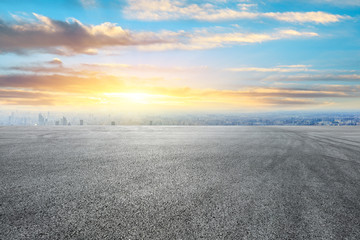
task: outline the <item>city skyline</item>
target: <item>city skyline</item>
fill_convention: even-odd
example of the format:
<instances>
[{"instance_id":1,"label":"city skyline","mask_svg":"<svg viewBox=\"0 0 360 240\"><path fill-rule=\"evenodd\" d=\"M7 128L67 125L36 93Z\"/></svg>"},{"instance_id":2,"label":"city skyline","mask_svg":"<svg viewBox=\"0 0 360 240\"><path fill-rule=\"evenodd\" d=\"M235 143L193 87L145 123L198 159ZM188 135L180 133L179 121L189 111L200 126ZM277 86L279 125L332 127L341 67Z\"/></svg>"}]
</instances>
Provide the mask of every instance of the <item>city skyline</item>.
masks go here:
<instances>
[{"instance_id":1,"label":"city skyline","mask_svg":"<svg viewBox=\"0 0 360 240\"><path fill-rule=\"evenodd\" d=\"M101 1L97 0L21 1L15 2L6 0L0 2L0 52L2 60L0 66L0 105L4 111L66 111L113 112L117 111L136 112L240 112L299 111L343 111L360 110L360 44L359 37L360 1L302 0L297 2L282 0L264 2L255 0L189 1L157 0Z\"/></svg>"},{"instance_id":2,"label":"city skyline","mask_svg":"<svg viewBox=\"0 0 360 240\"><path fill-rule=\"evenodd\" d=\"M18 111L8 114L0 111L0 126L50 126L95 125L99 126L102 125L141 126L151 125L164 126L264 126L355 126L360 125L360 112L305 112L295 111L243 113L229 113L225 114L213 113L172 113L154 114L144 113L140 114L126 113L105 113L101 114L97 113L80 113L70 112L66 113L56 112L39 112L38 114L34 112L22 112Z\"/></svg>"}]
</instances>

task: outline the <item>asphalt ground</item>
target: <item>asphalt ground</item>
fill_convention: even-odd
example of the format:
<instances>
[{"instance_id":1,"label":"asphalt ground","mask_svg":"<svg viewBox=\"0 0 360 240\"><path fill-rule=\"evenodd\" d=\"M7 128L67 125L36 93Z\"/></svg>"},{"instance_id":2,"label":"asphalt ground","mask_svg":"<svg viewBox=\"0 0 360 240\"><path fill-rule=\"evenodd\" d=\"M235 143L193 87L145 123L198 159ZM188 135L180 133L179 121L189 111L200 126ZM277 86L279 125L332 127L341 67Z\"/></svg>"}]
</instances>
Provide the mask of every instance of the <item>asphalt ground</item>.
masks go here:
<instances>
[{"instance_id":1,"label":"asphalt ground","mask_svg":"<svg viewBox=\"0 0 360 240\"><path fill-rule=\"evenodd\" d=\"M150 126L129 127L113 126L56 126L50 127L0 127L0 239L229 239L360 239L360 127L172 127Z\"/></svg>"}]
</instances>

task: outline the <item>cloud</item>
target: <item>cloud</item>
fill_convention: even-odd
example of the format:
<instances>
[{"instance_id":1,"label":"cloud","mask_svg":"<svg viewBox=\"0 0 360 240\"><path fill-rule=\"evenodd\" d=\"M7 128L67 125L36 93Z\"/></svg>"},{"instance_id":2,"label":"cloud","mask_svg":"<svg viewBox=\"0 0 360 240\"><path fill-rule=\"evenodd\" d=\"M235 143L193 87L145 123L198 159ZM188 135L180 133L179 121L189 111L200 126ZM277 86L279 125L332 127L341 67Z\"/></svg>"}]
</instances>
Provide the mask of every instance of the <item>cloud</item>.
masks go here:
<instances>
[{"instance_id":1,"label":"cloud","mask_svg":"<svg viewBox=\"0 0 360 240\"><path fill-rule=\"evenodd\" d=\"M331 85L318 84L306 85L261 86L244 86L238 89L195 88L186 86L172 85L167 81L159 81L155 78L147 79L134 76L123 76L109 75L111 69L132 69L136 72L143 71L152 71L159 72L160 68L150 65L106 64L81 64L72 68L43 61L44 65L13 67L17 74L0 75L0 103L4 105L22 105L91 106L100 105L117 107L121 106L129 108L133 104L147 105L148 107L161 106L184 108L188 107L197 108L221 109L225 107L231 109L237 108L278 107L315 106L328 104L336 99L351 99L360 98L360 86ZM282 69L293 69L312 66L304 65L281 65L276 67ZM344 78L356 77L360 80L360 76L353 74L339 74L338 76ZM169 71L182 71L187 69L170 68Z\"/></svg>"},{"instance_id":2,"label":"cloud","mask_svg":"<svg viewBox=\"0 0 360 240\"><path fill-rule=\"evenodd\" d=\"M55 58L50 61L31 63L20 66L0 67L0 70L10 71L14 75L19 75L26 73L27 75L31 74L42 75L55 74L78 77L100 77L109 75L120 76L121 80L127 78L132 81L137 82L147 82L150 80L154 83L155 80L164 80L158 75L167 75L171 77L175 74L186 73L199 73L208 70L208 66L191 66L187 67L173 66L163 66L147 64L140 64L110 63L84 63L69 67L63 64L61 60ZM133 78L134 75L144 77Z\"/></svg>"},{"instance_id":3,"label":"cloud","mask_svg":"<svg viewBox=\"0 0 360 240\"><path fill-rule=\"evenodd\" d=\"M197 72L206 70L209 68L206 66L194 66L190 67L170 66L160 66L148 64L141 64L135 65L116 63L109 63L87 64L85 63L80 65L82 67L89 70L91 70L89 69L108 72L110 71L111 72L115 71L116 72L123 73L126 71L131 71L136 73L141 72L152 72L156 73L167 72L172 73L187 72Z\"/></svg>"},{"instance_id":4,"label":"cloud","mask_svg":"<svg viewBox=\"0 0 360 240\"><path fill-rule=\"evenodd\" d=\"M98 48L113 46L126 46L149 45L157 43L172 42L171 38L163 39L161 35L150 32L145 32L137 33L126 30L116 24L107 22L99 25L85 25L75 19L69 19L66 21L59 21L34 13L36 21L19 22L14 24L6 23L0 20L0 52L12 52L23 53L30 50L44 51L62 55L78 53L89 54L96 54Z\"/></svg>"},{"instance_id":5,"label":"cloud","mask_svg":"<svg viewBox=\"0 0 360 240\"><path fill-rule=\"evenodd\" d=\"M217 21L226 20L245 19L268 18L274 19L280 21L293 22L300 23L311 22L323 24L336 22L345 19L349 17L340 15L327 13L319 11L317 12L267 12L269 13L252 12L248 11L251 7L256 7L256 5L243 3L238 4L239 9L221 8L213 4L208 3L202 4L185 4L184 1L170 0L129 0L128 5L124 10L125 15L131 18L148 21L151 20L166 20L187 19L191 19L203 21Z\"/></svg>"},{"instance_id":6,"label":"cloud","mask_svg":"<svg viewBox=\"0 0 360 240\"><path fill-rule=\"evenodd\" d=\"M152 104L166 106L195 106L200 107L209 105L240 107L279 106L311 105L323 104L334 98L359 98L359 91L343 86L336 86L330 87L318 86L311 88L293 88L257 87L253 86L236 90L216 89L205 89L185 87L174 87L139 84L132 81L126 81L118 77L104 75L100 77L92 76L82 77L68 76L53 74L39 75L19 74L17 75L4 75L0 76L0 103L5 104L32 105L76 105L111 104L115 105L119 103L126 105L127 101L131 101L136 100L136 104Z\"/></svg>"},{"instance_id":7,"label":"cloud","mask_svg":"<svg viewBox=\"0 0 360 240\"><path fill-rule=\"evenodd\" d=\"M291 22L298 23L302 23L311 22L324 24L337 22L344 19L346 19L349 17L333 14L327 13L319 11L317 12L286 12L282 13L278 12L268 13L263 13L262 16L272 18L281 21Z\"/></svg>"},{"instance_id":8,"label":"cloud","mask_svg":"<svg viewBox=\"0 0 360 240\"><path fill-rule=\"evenodd\" d=\"M318 34L314 32L302 32L291 29L285 29L276 31L272 33L246 33L238 32L224 33L210 32L214 29L204 29L191 32L186 32L181 30L176 32L171 31L149 32L133 32L129 30L125 30L121 27L113 23L105 23L98 25L85 25L75 19L70 19L67 21L57 21L41 15L34 14L37 20L12 24L0 22L0 52L6 52L25 53L33 51L42 52L46 52L60 55L79 54L96 54L99 49L113 47L135 47L141 50L150 50L154 51L175 49L192 50L197 50L228 46L230 45L259 43L267 41L283 39L318 37Z\"/></svg>"},{"instance_id":9,"label":"cloud","mask_svg":"<svg viewBox=\"0 0 360 240\"><path fill-rule=\"evenodd\" d=\"M99 102L100 98L95 98L88 95L84 95L76 94L52 92L36 91L29 89L13 90L0 88L0 104L4 106L5 105L11 105L34 106L78 106L95 105Z\"/></svg>"},{"instance_id":10,"label":"cloud","mask_svg":"<svg viewBox=\"0 0 360 240\"><path fill-rule=\"evenodd\" d=\"M280 65L276 67L283 68L307 68L312 66L310 65L306 65L299 64L295 65Z\"/></svg>"},{"instance_id":11,"label":"cloud","mask_svg":"<svg viewBox=\"0 0 360 240\"><path fill-rule=\"evenodd\" d=\"M51 64L58 65L62 65L63 64L61 60L59 58L55 58L52 60L48 62Z\"/></svg>"},{"instance_id":12,"label":"cloud","mask_svg":"<svg viewBox=\"0 0 360 240\"><path fill-rule=\"evenodd\" d=\"M270 76L265 79L265 80L276 81L296 81L303 82L308 81L323 82L321 81L328 82L360 82L360 75L358 74L300 74L296 75L292 75L288 76L283 75L279 76Z\"/></svg>"},{"instance_id":13,"label":"cloud","mask_svg":"<svg viewBox=\"0 0 360 240\"><path fill-rule=\"evenodd\" d=\"M300 32L293 30L289 29L287 30L281 30L271 34L263 33L257 34L259 33L236 33L214 34L207 34L193 37L191 42L195 43L199 42L201 44L205 43L222 44L250 43L257 43L267 41L280 39L287 38L291 38L295 36L298 37L315 37L319 34L312 32Z\"/></svg>"},{"instance_id":14,"label":"cloud","mask_svg":"<svg viewBox=\"0 0 360 240\"><path fill-rule=\"evenodd\" d=\"M123 90L123 85L122 81L117 78L113 76L99 77L93 76L83 77L69 76L56 74L46 75L40 75L19 74L15 75L0 75L0 87L15 88L25 88L34 90L45 91L65 92L78 93L93 93L101 91L110 91Z\"/></svg>"},{"instance_id":15,"label":"cloud","mask_svg":"<svg viewBox=\"0 0 360 240\"><path fill-rule=\"evenodd\" d=\"M0 102L2 105L6 105L27 106L51 106L55 105L55 103L53 99L23 99L19 98L3 99L0 96Z\"/></svg>"},{"instance_id":16,"label":"cloud","mask_svg":"<svg viewBox=\"0 0 360 240\"><path fill-rule=\"evenodd\" d=\"M14 66L3 68L1 69L8 70L15 72L15 75L20 74L25 72L27 73L40 75L47 74L51 73L56 74L68 75L80 77L78 76L84 76L95 75L99 73L97 72L84 69L76 69L76 70L72 68L66 67L63 65L62 61L55 58L56 59L54 59L50 61L44 62L41 64L31 64L20 66Z\"/></svg>"},{"instance_id":17,"label":"cloud","mask_svg":"<svg viewBox=\"0 0 360 240\"><path fill-rule=\"evenodd\" d=\"M247 11L251 9L251 8L255 8L259 5L256 4L244 3L240 3L236 6L239 6L237 7L243 11Z\"/></svg>"},{"instance_id":18,"label":"cloud","mask_svg":"<svg viewBox=\"0 0 360 240\"><path fill-rule=\"evenodd\" d=\"M107 106L115 105L117 109L121 106L134 104L147 105L151 104L151 107L157 106L190 107L202 107L207 106L212 108L216 105L220 109L227 107L233 108L246 107L288 106L311 105L321 105L326 102L320 101L316 101L312 99L284 97L290 95L285 89L283 95L280 90L278 95L274 96L267 94L253 94L247 91L243 91L211 90L204 90L185 88L157 88L148 90L154 93L121 92L97 94L84 94L52 93L37 91L34 92L28 89L22 90L8 90L0 89L0 103L4 105L16 105L37 106L41 105L48 106L92 106L101 104Z\"/></svg>"},{"instance_id":19,"label":"cloud","mask_svg":"<svg viewBox=\"0 0 360 240\"><path fill-rule=\"evenodd\" d=\"M318 102L313 100L301 99L283 98L279 98L281 99L263 99L264 103L266 103L270 105L282 106L291 105L291 106L298 105L323 105L328 103L326 102Z\"/></svg>"},{"instance_id":20,"label":"cloud","mask_svg":"<svg viewBox=\"0 0 360 240\"><path fill-rule=\"evenodd\" d=\"M233 91L228 90L218 91L213 92L209 91L207 92L212 94L217 93L223 94L227 96L240 97L251 97L270 98L268 97L277 98L314 98L337 97L345 97L349 96L349 92L337 91L336 90L330 91L325 89L311 90L307 89L285 88L261 87L253 87L241 90Z\"/></svg>"},{"instance_id":21,"label":"cloud","mask_svg":"<svg viewBox=\"0 0 360 240\"><path fill-rule=\"evenodd\" d=\"M198 50L207 49L230 46L237 45L241 45L259 43L270 41L283 39L306 38L316 37L320 35L314 32L301 32L291 29L287 29L285 30L281 30L271 33L244 33L240 32L224 33L219 33L209 32L205 30L196 32L189 34L184 38L177 42L169 43L154 44L150 46L141 46L140 48L144 50L167 50L171 49L194 50Z\"/></svg>"},{"instance_id":22,"label":"cloud","mask_svg":"<svg viewBox=\"0 0 360 240\"><path fill-rule=\"evenodd\" d=\"M14 90L4 89L0 89L0 98L23 98L27 99L36 98L42 98L51 96L49 94L41 93L33 91L28 91Z\"/></svg>"},{"instance_id":23,"label":"cloud","mask_svg":"<svg viewBox=\"0 0 360 240\"><path fill-rule=\"evenodd\" d=\"M32 106L45 105L53 105L55 100L51 94L34 91L19 90L1 89L0 90L0 103L6 105L28 105Z\"/></svg>"},{"instance_id":24,"label":"cloud","mask_svg":"<svg viewBox=\"0 0 360 240\"><path fill-rule=\"evenodd\" d=\"M314 72L318 70L310 69L309 70L310 65L281 65L279 66L270 68L250 67L232 68L228 68L224 70L235 72L261 72L268 73L272 72L277 73L298 72Z\"/></svg>"}]
</instances>

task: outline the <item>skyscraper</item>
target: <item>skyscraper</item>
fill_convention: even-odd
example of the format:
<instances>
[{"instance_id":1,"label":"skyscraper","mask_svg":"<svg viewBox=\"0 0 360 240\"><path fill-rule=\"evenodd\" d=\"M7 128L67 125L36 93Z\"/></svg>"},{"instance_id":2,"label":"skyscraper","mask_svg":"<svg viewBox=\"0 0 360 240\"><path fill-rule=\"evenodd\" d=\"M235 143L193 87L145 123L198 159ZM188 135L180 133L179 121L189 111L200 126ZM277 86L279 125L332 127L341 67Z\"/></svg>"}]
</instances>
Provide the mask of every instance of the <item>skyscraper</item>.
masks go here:
<instances>
[{"instance_id":1,"label":"skyscraper","mask_svg":"<svg viewBox=\"0 0 360 240\"><path fill-rule=\"evenodd\" d=\"M45 125L45 119L41 113L39 113L38 118L38 125L42 126Z\"/></svg>"},{"instance_id":2,"label":"skyscraper","mask_svg":"<svg viewBox=\"0 0 360 240\"><path fill-rule=\"evenodd\" d=\"M63 118L61 120L62 125L67 125L67 121L66 117L63 116Z\"/></svg>"}]
</instances>

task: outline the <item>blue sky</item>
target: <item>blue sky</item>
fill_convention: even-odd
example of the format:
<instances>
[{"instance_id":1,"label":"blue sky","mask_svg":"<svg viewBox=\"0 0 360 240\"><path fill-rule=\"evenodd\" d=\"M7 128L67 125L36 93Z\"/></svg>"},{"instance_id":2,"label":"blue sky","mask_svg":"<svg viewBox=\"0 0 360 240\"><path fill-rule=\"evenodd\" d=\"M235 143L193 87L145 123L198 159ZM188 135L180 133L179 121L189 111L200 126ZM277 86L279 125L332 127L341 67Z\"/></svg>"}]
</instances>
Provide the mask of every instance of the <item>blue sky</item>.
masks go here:
<instances>
[{"instance_id":1,"label":"blue sky","mask_svg":"<svg viewBox=\"0 0 360 240\"><path fill-rule=\"evenodd\" d=\"M360 0L336 1L332 0L296 1L275 0L271 1L239 0L186 1L164 0L152 0L104 1L96 0L18 1L2 0L0 4L0 51L2 60L0 64L0 103L4 108L91 109L104 108L108 109L167 110L224 110L269 111L283 109L298 110L358 110L360 105Z\"/></svg>"}]
</instances>

